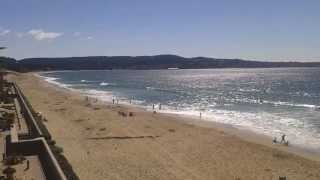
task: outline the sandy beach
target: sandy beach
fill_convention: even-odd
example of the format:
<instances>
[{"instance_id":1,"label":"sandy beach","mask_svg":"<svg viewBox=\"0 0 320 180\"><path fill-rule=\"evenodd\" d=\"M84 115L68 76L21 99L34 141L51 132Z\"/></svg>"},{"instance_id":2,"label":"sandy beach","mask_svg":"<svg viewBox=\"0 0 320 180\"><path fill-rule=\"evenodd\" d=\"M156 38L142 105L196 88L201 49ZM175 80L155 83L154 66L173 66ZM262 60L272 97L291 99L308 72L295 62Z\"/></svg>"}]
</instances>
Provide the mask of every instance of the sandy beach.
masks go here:
<instances>
[{"instance_id":1,"label":"sandy beach","mask_svg":"<svg viewBox=\"0 0 320 180\"><path fill-rule=\"evenodd\" d=\"M188 123L175 116L160 114L154 114L135 107L121 105L101 104L88 104L84 97L75 92L59 88L46 82L33 74L9 74L9 80L17 82L35 110L40 112L47 120L45 124L58 145L62 147L65 155L73 167L80 179L175 179L204 179L235 179L242 180L257 179L270 180L277 179L281 176L286 176L288 180L300 180L304 179L315 180L320 180L320 164L319 157L297 152L286 147L273 146L270 141L257 137L244 138L245 134L232 133L232 129L226 129L204 123ZM122 117L118 112L133 113L132 117Z\"/></svg>"}]
</instances>

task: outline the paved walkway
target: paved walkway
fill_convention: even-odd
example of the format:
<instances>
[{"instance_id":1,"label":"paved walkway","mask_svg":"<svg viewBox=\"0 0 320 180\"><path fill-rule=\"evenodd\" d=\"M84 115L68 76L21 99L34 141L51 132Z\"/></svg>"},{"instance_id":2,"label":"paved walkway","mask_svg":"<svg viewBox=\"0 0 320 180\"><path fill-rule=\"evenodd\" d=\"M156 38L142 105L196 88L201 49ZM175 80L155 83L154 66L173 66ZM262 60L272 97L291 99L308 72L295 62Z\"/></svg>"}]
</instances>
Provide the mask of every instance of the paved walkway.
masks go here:
<instances>
[{"instance_id":1,"label":"paved walkway","mask_svg":"<svg viewBox=\"0 0 320 180\"><path fill-rule=\"evenodd\" d=\"M17 129L18 134L28 134L29 131L25 120L21 113L21 107L17 99L18 98L14 98L14 102L16 111L16 120L15 122Z\"/></svg>"},{"instance_id":2,"label":"paved walkway","mask_svg":"<svg viewBox=\"0 0 320 180\"><path fill-rule=\"evenodd\" d=\"M46 179L42 169L41 166L40 160L39 160L38 156L25 156L26 160L25 160L20 164L12 166L12 167L16 169L15 177L22 179L31 180L29 179L40 180L44 180ZM29 160L29 169L27 163Z\"/></svg>"}]
</instances>

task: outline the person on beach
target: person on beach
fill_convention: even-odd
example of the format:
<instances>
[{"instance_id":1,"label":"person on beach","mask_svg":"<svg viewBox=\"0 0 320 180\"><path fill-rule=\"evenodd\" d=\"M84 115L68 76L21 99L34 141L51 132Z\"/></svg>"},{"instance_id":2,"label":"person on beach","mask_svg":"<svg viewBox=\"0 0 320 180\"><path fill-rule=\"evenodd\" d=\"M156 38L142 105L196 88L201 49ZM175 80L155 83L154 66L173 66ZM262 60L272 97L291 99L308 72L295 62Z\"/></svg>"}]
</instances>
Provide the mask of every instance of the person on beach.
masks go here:
<instances>
[{"instance_id":1,"label":"person on beach","mask_svg":"<svg viewBox=\"0 0 320 180\"><path fill-rule=\"evenodd\" d=\"M284 134L283 133L282 138L280 143L286 143L285 139L286 135Z\"/></svg>"},{"instance_id":2,"label":"person on beach","mask_svg":"<svg viewBox=\"0 0 320 180\"><path fill-rule=\"evenodd\" d=\"M30 169L30 163L28 159L26 165L27 165L25 169L23 170L26 171Z\"/></svg>"},{"instance_id":3,"label":"person on beach","mask_svg":"<svg viewBox=\"0 0 320 180\"><path fill-rule=\"evenodd\" d=\"M278 138L274 137L273 142L275 145L277 143L277 139Z\"/></svg>"},{"instance_id":4,"label":"person on beach","mask_svg":"<svg viewBox=\"0 0 320 180\"><path fill-rule=\"evenodd\" d=\"M289 141L287 140L284 144L285 146L289 146Z\"/></svg>"}]
</instances>

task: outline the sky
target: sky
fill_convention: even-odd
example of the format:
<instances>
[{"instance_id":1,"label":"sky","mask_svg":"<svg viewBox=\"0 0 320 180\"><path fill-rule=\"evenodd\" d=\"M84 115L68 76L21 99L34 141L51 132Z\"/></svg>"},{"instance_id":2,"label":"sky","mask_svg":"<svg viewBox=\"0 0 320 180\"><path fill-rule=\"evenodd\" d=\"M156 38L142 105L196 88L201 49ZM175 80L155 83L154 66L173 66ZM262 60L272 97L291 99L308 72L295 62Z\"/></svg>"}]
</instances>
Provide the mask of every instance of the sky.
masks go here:
<instances>
[{"instance_id":1,"label":"sky","mask_svg":"<svg viewBox=\"0 0 320 180\"><path fill-rule=\"evenodd\" d=\"M314 0L189 0L0 0L0 46L5 46L9 49L0 51L0 56L7 56L19 59L31 57L99 56L109 56L128 55L132 56L166 54L174 54L186 57L204 56L218 58L235 58L271 61L320 61L320 0Z\"/></svg>"}]
</instances>

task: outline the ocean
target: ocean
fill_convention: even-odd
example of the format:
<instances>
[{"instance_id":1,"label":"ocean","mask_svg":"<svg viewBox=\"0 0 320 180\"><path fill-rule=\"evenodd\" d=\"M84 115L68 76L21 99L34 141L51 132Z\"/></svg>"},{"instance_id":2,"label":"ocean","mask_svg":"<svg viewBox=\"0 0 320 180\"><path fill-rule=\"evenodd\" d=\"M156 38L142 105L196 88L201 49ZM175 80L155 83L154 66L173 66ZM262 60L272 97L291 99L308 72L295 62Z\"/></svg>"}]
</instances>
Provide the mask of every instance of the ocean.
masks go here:
<instances>
[{"instance_id":1,"label":"ocean","mask_svg":"<svg viewBox=\"0 0 320 180\"><path fill-rule=\"evenodd\" d=\"M85 95L97 98L101 101L110 102L114 99L118 99L120 103L131 103L151 111L154 103L157 112L161 103L161 108L160 112L186 115L199 118L201 112L202 120L223 123L242 129L246 129L261 134L280 139L281 134L285 134L291 145L306 148L313 151L320 152L320 68L262 68L258 69L213 69L191 70L110 70L88 71L67 71L45 72L39 73L46 81L67 89L80 92Z\"/></svg>"}]
</instances>

